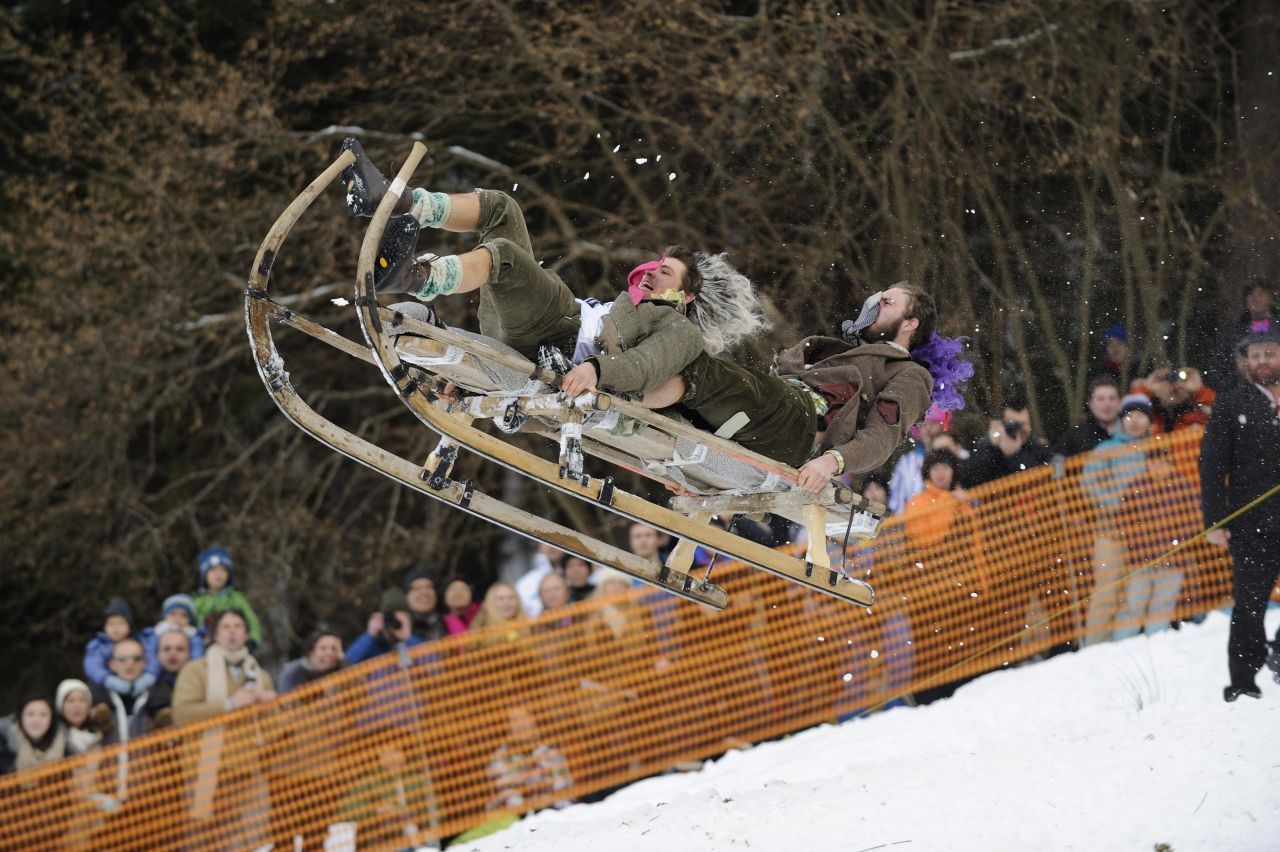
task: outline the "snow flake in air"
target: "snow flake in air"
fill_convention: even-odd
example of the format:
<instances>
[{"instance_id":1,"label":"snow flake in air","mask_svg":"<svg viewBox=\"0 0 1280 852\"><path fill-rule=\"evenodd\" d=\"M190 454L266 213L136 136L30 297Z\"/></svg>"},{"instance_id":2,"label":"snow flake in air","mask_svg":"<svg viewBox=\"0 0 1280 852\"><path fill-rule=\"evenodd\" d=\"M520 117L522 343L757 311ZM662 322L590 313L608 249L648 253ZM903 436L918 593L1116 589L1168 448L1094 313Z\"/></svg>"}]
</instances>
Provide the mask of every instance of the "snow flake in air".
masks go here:
<instances>
[{"instance_id":1,"label":"snow flake in air","mask_svg":"<svg viewBox=\"0 0 1280 852\"><path fill-rule=\"evenodd\" d=\"M331 298L331 303L336 306L340 307L344 307L349 304L348 300L342 297L337 297L332 299Z\"/></svg>"},{"instance_id":2,"label":"snow flake in air","mask_svg":"<svg viewBox=\"0 0 1280 852\"><path fill-rule=\"evenodd\" d=\"M638 165L642 165L648 162L648 157L638 157L633 161Z\"/></svg>"}]
</instances>

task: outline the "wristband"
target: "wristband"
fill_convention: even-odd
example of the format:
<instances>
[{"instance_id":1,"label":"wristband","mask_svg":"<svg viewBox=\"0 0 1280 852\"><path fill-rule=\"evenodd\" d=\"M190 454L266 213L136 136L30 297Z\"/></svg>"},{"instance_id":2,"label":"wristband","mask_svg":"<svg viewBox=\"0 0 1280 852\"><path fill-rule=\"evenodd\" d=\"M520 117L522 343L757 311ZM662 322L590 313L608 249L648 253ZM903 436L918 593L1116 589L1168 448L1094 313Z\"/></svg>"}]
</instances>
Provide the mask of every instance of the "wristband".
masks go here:
<instances>
[{"instance_id":1,"label":"wristband","mask_svg":"<svg viewBox=\"0 0 1280 852\"><path fill-rule=\"evenodd\" d=\"M594 369L597 382L600 380L601 370L598 360L594 357L592 357L587 359L584 363L590 364Z\"/></svg>"},{"instance_id":2,"label":"wristband","mask_svg":"<svg viewBox=\"0 0 1280 852\"><path fill-rule=\"evenodd\" d=\"M844 472L845 464L843 457L837 450L832 449L825 451L824 455L830 455L836 460L837 466L836 475L840 475Z\"/></svg>"}]
</instances>

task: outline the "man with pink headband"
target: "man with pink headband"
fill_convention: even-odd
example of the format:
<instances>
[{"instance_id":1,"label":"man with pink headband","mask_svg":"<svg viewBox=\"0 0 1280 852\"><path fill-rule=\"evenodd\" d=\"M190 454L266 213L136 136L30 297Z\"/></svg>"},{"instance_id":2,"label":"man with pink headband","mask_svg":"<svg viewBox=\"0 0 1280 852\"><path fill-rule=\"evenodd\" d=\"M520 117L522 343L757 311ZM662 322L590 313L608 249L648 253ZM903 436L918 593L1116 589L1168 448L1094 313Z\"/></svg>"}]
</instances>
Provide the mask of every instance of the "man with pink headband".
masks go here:
<instances>
[{"instance_id":1,"label":"man with pink headband","mask_svg":"<svg viewBox=\"0 0 1280 852\"><path fill-rule=\"evenodd\" d=\"M478 291L480 332L534 359L547 346L575 366L564 378L562 389L575 395L598 385L612 392L641 393L678 373L705 351L717 356L766 328L766 323L754 287L720 255L696 254L681 246L669 246L660 258L641 265L629 274L627 295L608 303L576 298L559 276L536 261L521 209L508 194L493 190L448 194L415 187L401 198L385 232L374 269L378 293L406 293L428 302L440 296ZM388 184L352 138L343 143L357 154L356 162L342 174L349 209L355 216L371 216ZM421 227L480 234L479 247L457 255L415 254L416 244Z\"/></svg>"}]
</instances>

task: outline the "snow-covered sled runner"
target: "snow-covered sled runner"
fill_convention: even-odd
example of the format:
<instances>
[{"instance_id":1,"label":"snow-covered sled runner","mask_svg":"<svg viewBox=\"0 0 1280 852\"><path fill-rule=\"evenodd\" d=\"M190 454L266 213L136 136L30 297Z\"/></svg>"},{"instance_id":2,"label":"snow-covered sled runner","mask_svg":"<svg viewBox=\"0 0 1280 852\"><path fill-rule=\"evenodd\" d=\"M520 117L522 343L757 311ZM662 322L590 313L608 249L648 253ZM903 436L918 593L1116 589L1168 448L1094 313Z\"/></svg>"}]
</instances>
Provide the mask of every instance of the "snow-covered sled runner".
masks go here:
<instances>
[{"instance_id":1,"label":"snow-covered sled runner","mask_svg":"<svg viewBox=\"0 0 1280 852\"><path fill-rule=\"evenodd\" d=\"M302 192L277 220L260 246L249 277L245 303L246 325L258 370L272 398L293 424L334 450L406 486L511 531L596 562L606 564L674 594L720 610L728 603L724 590L707 581L690 577L688 573L655 563L487 496L468 483L449 479L447 471L457 452L446 444L422 466L388 452L333 423L311 408L297 393L273 340L271 322L289 325L352 356L372 364L377 361L367 348L313 322L271 299L268 289L270 274L280 248L292 228L314 200L355 158L346 151Z\"/></svg>"},{"instance_id":2,"label":"snow-covered sled runner","mask_svg":"<svg viewBox=\"0 0 1280 852\"><path fill-rule=\"evenodd\" d=\"M683 540L666 568L686 572L695 543L752 566L865 607L873 602L871 586L832 568L826 549L827 537L870 537L877 533L884 507L867 503L849 489L830 485L815 494L799 489L795 469L620 398L588 393L571 400L554 390L560 378L498 342L435 323L425 307L390 309L377 304L375 269L385 227L425 149L418 143L377 207L362 244L356 284L356 309L369 347L384 376L419 419L439 433L450 452L462 447L539 481L628 518L663 529ZM798 520L808 528L810 545L803 559L767 548L707 523L711 514L759 513L771 512ZM616 487L611 478L594 479L582 473L581 453L585 452L691 493L665 508ZM542 458L472 425L477 418L492 418L501 430L541 433L558 441L561 451L556 462ZM445 401L436 392L441 381L450 381L475 395L456 402Z\"/></svg>"}]
</instances>

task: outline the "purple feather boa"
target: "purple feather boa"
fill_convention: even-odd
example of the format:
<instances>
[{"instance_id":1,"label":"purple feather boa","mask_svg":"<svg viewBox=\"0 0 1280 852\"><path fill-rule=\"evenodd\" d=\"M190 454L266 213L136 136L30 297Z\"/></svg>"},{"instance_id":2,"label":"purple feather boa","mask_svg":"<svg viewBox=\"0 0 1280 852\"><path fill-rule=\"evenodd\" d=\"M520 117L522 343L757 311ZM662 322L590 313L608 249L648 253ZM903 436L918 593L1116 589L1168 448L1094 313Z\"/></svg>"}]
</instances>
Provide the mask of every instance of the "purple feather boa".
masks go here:
<instances>
[{"instance_id":1,"label":"purple feather boa","mask_svg":"<svg viewBox=\"0 0 1280 852\"><path fill-rule=\"evenodd\" d=\"M966 404L962 394L968 381L974 374L973 364L959 357L969 339L965 337L947 338L934 333L926 343L911 351L912 358L924 364L932 375L934 383L931 398L932 404L942 411L962 410Z\"/></svg>"}]
</instances>

